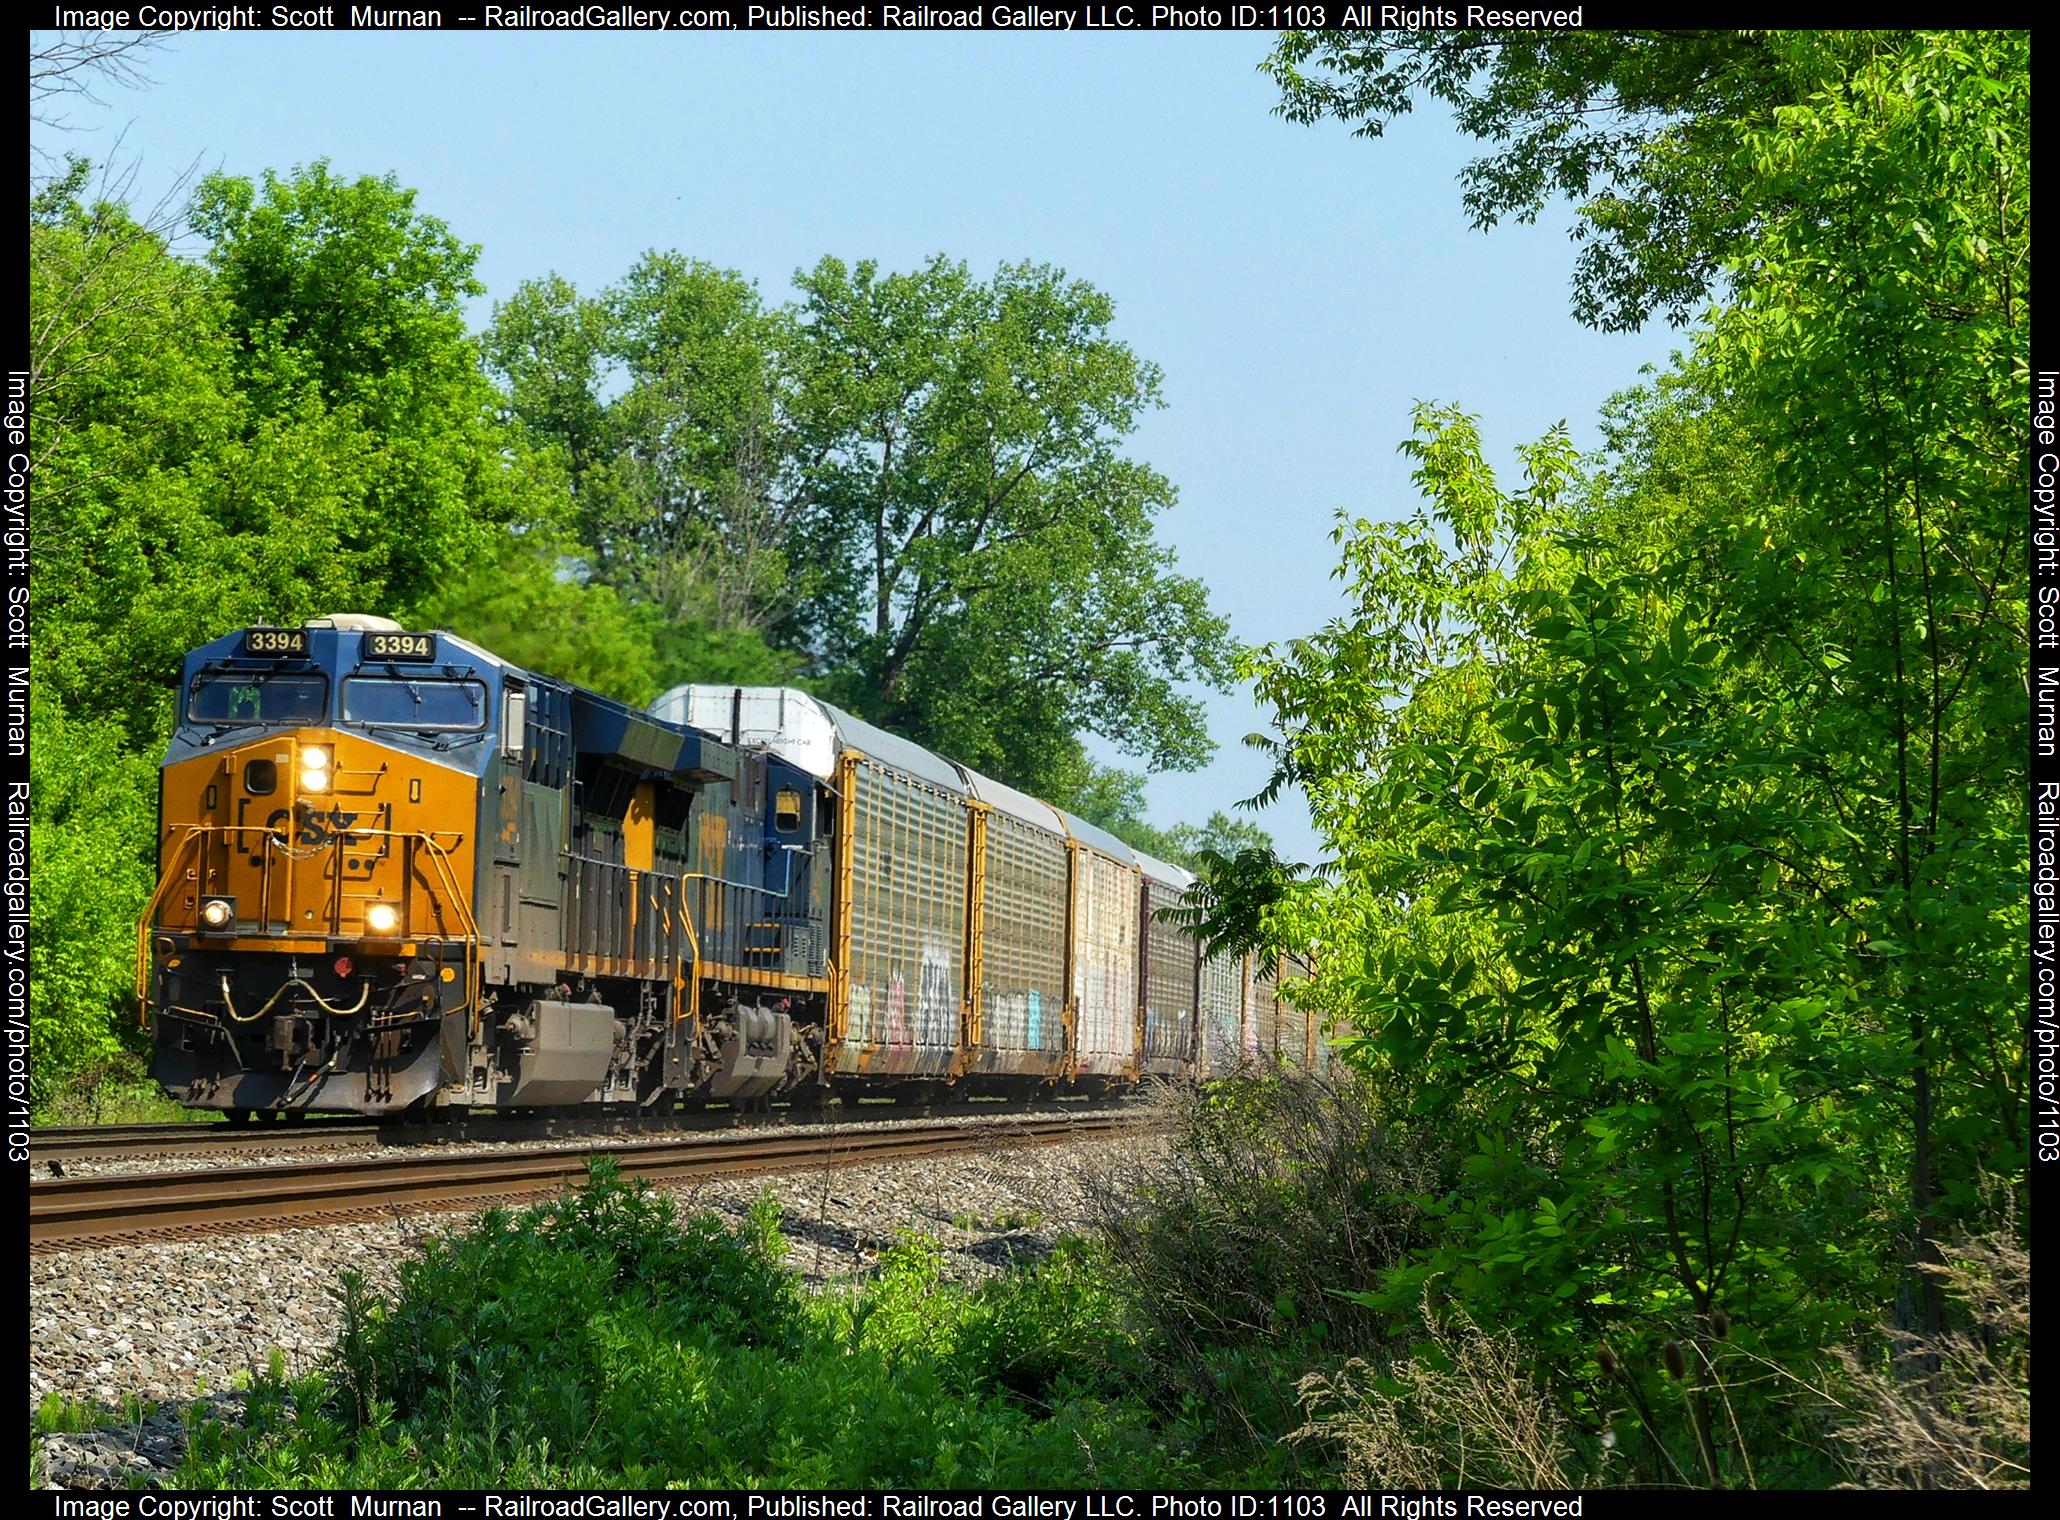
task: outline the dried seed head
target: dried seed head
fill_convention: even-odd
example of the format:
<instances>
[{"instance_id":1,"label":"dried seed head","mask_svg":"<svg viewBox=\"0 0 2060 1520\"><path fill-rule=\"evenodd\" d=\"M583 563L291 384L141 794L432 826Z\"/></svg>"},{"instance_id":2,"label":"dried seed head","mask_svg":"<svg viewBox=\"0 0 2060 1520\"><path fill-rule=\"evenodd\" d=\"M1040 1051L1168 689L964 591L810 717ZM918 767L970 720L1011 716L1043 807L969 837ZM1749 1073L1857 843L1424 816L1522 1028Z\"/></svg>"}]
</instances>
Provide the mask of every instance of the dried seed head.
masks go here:
<instances>
[{"instance_id":1,"label":"dried seed head","mask_svg":"<svg viewBox=\"0 0 2060 1520\"><path fill-rule=\"evenodd\" d=\"M1668 1339L1661 1348L1662 1361L1668 1374L1677 1381L1685 1379L1687 1370L1685 1356L1679 1341Z\"/></svg>"},{"instance_id":2,"label":"dried seed head","mask_svg":"<svg viewBox=\"0 0 2060 1520\"><path fill-rule=\"evenodd\" d=\"M1617 1372L1617 1361L1613 1353L1606 1344L1599 1348L1597 1355L1598 1363L1604 1375L1613 1378Z\"/></svg>"},{"instance_id":3,"label":"dried seed head","mask_svg":"<svg viewBox=\"0 0 2060 1520\"><path fill-rule=\"evenodd\" d=\"M1730 1333L1731 1324L1727 1314L1720 1306L1711 1312L1709 1319L1713 1332L1718 1340L1727 1339Z\"/></svg>"}]
</instances>

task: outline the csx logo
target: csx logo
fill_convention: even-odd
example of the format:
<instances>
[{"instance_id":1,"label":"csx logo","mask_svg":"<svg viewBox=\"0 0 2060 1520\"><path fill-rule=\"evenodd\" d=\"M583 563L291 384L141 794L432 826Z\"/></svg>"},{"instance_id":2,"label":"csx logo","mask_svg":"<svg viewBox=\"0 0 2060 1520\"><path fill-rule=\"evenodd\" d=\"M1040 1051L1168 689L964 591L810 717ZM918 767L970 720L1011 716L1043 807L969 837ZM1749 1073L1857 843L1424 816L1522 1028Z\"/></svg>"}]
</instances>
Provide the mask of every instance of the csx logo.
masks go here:
<instances>
[{"instance_id":1,"label":"csx logo","mask_svg":"<svg viewBox=\"0 0 2060 1520\"><path fill-rule=\"evenodd\" d=\"M293 837L294 842L304 846L319 846L338 839L347 845L355 841L348 831L360 815L356 812L346 812L333 807L326 813L317 812L305 802L297 805L298 822ZM276 836L283 836L291 814L283 807L273 811L266 820L266 826Z\"/></svg>"}]
</instances>

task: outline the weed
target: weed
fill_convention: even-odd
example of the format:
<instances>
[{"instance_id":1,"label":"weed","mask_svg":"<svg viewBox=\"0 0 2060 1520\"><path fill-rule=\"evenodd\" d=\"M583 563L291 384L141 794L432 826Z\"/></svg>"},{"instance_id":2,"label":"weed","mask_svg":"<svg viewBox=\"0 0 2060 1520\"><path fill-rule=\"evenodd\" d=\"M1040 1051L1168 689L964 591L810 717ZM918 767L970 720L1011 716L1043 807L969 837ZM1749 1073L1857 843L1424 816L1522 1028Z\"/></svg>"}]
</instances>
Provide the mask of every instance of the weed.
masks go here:
<instances>
[{"instance_id":1,"label":"weed","mask_svg":"<svg viewBox=\"0 0 2060 1520\"><path fill-rule=\"evenodd\" d=\"M751 1247L763 1262L777 1262L785 1258L791 1248L781 1229L784 1210L770 1186L763 1188L747 1212L748 1236Z\"/></svg>"},{"instance_id":2,"label":"weed","mask_svg":"<svg viewBox=\"0 0 2060 1520\"><path fill-rule=\"evenodd\" d=\"M38 1435L83 1433L119 1422L121 1417L111 1410L90 1401L71 1399L52 1389L44 1395L32 1417L32 1433Z\"/></svg>"},{"instance_id":3,"label":"weed","mask_svg":"<svg viewBox=\"0 0 2060 1520\"><path fill-rule=\"evenodd\" d=\"M1832 1423L1832 1443L1864 1486L1991 1489L2029 1487L2030 1267L2026 1249L2007 1228L1946 1246L1938 1272L1948 1295L1964 1312L1968 1327L1927 1338L1893 1331L1885 1356L1868 1359L1848 1348L1836 1358L1844 1383Z\"/></svg>"},{"instance_id":4,"label":"weed","mask_svg":"<svg viewBox=\"0 0 2060 1520\"><path fill-rule=\"evenodd\" d=\"M1189 1488L1212 1477L1194 1427L1158 1417L1128 1384L1101 1259L1085 1247L1065 1246L1041 1267L972 1291L944 1280L940 1248L919 1238L887 1248L869 1280L811 1298L771 1259L776 1207L764 1198L735 1236L599 1166L576 1194L531 1209L490 1211L401 1266L389 1299L346 1277L340 1338L320 1377L290 1383L275 1370L254 1380L241 1426L197 1429L179 1483L203 1487L597 1486L978 1487L1073 1486L1102 1478Z\"/></svg>"},{"instance_id":5,"label":"weed","mask_svg":"<svg viewBox=\"0 0 2060 1520\"><path fill-rule=\"evenodd\" d=\"M1378 1368L1356 1357L1335 1372L1315 1371L1301 1379L1297 1392L1310 1418L1290 1439L1335 1447L1341 1453L1345 1485L1373 1489L1505 1488L1542 1490L1592 1486L1599 1478L1593 1467L1576 1459L1564 1414L1525 1366L1513 1335L1490 1335L1464 1316L1443 1321L1426 1305L1428 1339L1416 1355L1397 1358Z\"/></svg>"}]
</instances>

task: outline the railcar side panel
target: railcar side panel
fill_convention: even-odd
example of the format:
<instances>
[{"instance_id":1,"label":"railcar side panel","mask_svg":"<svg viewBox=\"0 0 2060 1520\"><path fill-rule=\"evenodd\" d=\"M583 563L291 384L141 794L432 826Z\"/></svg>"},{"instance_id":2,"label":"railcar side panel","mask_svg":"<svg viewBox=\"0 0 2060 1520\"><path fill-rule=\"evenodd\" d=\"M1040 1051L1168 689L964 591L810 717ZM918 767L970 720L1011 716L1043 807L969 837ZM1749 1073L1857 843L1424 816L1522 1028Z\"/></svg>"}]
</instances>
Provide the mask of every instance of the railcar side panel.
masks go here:
<instances>
[{"instance_id":1,"label":"railcar side panel","mask_svg":"<svg viewBox=\"0 0 2060 1520\"><path fill-rule=\"evenodd\" d=\"M1065 1058L1066 847L1063 838L998 810L987 816L981 981L977 994L981 1017L981 1048L974 1054L973 1071L1056 1075Z\"/></svg>"},{"instance_id":2,"label":"railcar side panel","mask_svg":"<svg viewBox=\"0 0 2060 1520\"><path fill-rule=\"evenodd\" d=\"M947 1077L960 1051L968 870L968 823L964 800L894 768L863 758L853 770L852 835L838 846L850 851L849 1011L843 1039L829 1058L832 1071Z\"/></svg>"},{"instance_id":3,"label":"railcar side panel","mask_svg":"<svg viewBox=\"0 0 2060 1520\"><path fill-rule=\"evenodd\" d=\"M1277 976L1273 990L1276 1009L1277 1055L1281 1064L1291 1070L1305 1070L1309 1062L1308 1040L1309 1026L1307 1014L1287 997L1285 991L1286 976L1284 972Z\"/></svg>"},{"instance_id":4,"label":"railcar side panel","mask_svg":"<svg viewBox=\"0 0 2060 1520\"><path fill-rule=\"evenodd\" d=\"M1143 1072L1150 1075L1177 1076L1186 1070L1195 1048L1197 978L1197 942L1174 924L1159 920L1160 911L1178 906L1184 894L1177 887L1147 877L1144 884L1144 930L1146 957Z\"/></svg>"},{"instance_id":5,"label":"railcar side panel","mask_svg":"<svg viewBox=\"0 0 2060 1520\"><path fill-rule=\"evenodd\" d=\"M1200 1076L1220 1076L1236 1068L1244 1057L1241 1030L1244 986L1244 958L1220 954L1203 959L1200 970L1201 1032Z\"/></svg>"},{"instance_id":6,"label":"railcar side panel","mask_svg":"<svg viewBox=\"0 0 2060 1520\"><path fill-rule=\"evenodd\" d=\"M1293 1001L1309 974L1307 968L1293 956L1284 956L1280 958L1276 986L1280 1010L1281 1056L1284 1063L1293 1069L1307 1071L1315 1068L1317 1057L1318 1033L1314 1016Z\"/></svg>"},{"instance_id":7,"label":"railcar side panel","mask_svg":"<svg viewBox=\"0 0 2060 1520\"><path fill-rule=\"evenodd\" d=\"M1262 1064L1269 1064L1276 1058L1278 1046L1277 962L1272 958L1253 955L1245 959L1246 1048L1252 1058Z\"/></svg>"},{"instance_id":8,"label":"railcar side panel","mask_svg":"<svg viewBox=\"0 0 2060 1520\"><path fill-rule=\"evenodd\" d=\"M1135 869L1084 846L1076 849L1073 902L1075 959L1074 994L1077 1010L1075 1070L1081 1074L1119 1076L1135 1073L1137 1058L1137 956L1138 876Z\"/></svg>"}]
</instances>

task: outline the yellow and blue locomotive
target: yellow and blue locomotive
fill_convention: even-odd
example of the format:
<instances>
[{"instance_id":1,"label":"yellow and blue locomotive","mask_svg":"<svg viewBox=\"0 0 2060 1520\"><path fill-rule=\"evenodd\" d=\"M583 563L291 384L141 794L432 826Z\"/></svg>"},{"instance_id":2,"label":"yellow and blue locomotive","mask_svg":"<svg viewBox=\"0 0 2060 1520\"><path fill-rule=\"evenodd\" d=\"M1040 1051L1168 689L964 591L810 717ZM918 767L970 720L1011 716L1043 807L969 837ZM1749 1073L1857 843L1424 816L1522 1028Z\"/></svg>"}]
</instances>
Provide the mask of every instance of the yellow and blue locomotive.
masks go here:
<instances>
[{"instance_id":1,"label":"yellow and blue locomotive","mask_svg":"<svg viewBox=\"0 0 2060 1520\"><path fill-rule=\"evenodd\" d=\"M1277 991L1300 967L1206 958L1160 915L1193 881L1090 824L795 691L714 686L677 687L645 712L513 665L461 638L355 615L240 630L193 651L184 662L179 718L160 777L160 882L139 926L138 992L153 1026L155 1076L181 1102L237 1114L605 1104L646 1110L709 1100L818 1099L832 1092L1102 1090L1256 1057L1305 1067L1323 1056L1312 1022Z\"/></svg>"}]
</instances>

